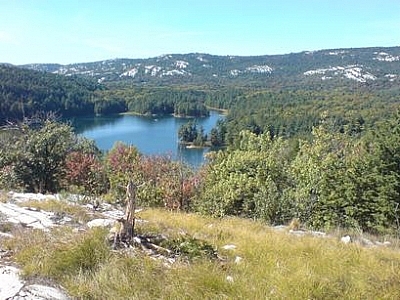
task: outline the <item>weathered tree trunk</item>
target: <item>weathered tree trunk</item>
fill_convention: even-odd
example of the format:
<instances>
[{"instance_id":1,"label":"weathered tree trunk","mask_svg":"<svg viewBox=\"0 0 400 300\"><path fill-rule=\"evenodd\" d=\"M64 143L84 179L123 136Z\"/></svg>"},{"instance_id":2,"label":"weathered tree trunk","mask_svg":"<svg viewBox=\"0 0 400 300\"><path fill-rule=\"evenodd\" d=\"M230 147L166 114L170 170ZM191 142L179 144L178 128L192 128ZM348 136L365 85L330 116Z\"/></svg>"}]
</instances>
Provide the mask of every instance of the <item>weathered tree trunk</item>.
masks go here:
<instances>
[{"instance_id":1,"label":"weathered tree trunk","mask_svg":"<svg viewBox=\"0 0 400 300\"><path fill-rule=\"evenodd\" d=\"M134 235L135 219L136 199L136 195L137 187L131 179L127 185L126 190L126 194L125 205L126 203L125 214L123 218L116 220L115 226L111 229L114 233L114 238L113 249L117 249L122 242L128 245L133 241Z\"/></svg>"},{"instance_id":2,"label":"weathered tree trunk","mask_svg":"<svg viewBox=\"0 0 400 300\"><path fill-rule=\"evenodd\" d=\"M126 190L126 209L125 213L126 227L127 225L126 232L126 239L129 243L133 238L134 234L135 220L136 198L136 193L137 187L131 179L128 183Z\"/></svg>"}]
</instances>

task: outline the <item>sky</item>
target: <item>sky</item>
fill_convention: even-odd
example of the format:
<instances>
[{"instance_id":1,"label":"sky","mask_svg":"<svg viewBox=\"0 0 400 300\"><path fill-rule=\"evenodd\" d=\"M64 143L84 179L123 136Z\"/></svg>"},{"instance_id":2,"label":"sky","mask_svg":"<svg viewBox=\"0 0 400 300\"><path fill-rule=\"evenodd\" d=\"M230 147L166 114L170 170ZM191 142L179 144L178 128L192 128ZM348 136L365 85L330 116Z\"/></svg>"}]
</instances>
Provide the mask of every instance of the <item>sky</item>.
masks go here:
<instances>
[{"instance_id":1,"label":"sky","mask_svg":"<svg viewBox=\"0 0 400 300\"><path fill-rule=\"evenodd\" d=\"M0 0L0 61L17 65L31 63L57 63L64 64L95 61L118 58L148 58L166 54L205 53L216 55L265 55L282 54L327 49L385 46L400 46L400 0L198 0L194 1L190 0Z\"/></svg>"}]
</instances>

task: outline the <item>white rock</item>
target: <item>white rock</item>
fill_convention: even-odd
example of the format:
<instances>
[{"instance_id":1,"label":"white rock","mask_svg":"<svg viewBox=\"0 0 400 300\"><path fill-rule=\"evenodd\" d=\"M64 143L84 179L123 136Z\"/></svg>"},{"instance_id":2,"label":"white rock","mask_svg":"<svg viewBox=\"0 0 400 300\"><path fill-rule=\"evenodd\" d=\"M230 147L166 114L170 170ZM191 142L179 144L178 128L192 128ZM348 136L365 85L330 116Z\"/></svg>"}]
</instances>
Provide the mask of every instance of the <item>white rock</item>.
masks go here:
<instances>
[{"instance_id":1,"label":"white rock","mask_svg":"<svg viewBox=\"0 0 400 300\"><path fill-rule=\"evenodd\" d=\"M267 65L256 65L246 68L246 71L254 73L268 73L268 74L272 73L273 70L274 69Z\"/></svg>"},{"instance_id":2,"label":"white rock","mask_svg":"<svg viewBox=\"0 0 400 300\"><path fill-rule=\"evenodd\" d=\"M226 245L222 247L224 250L233 250L237 248L236 245L230 244Z\"/></svg>"},{"instance_id":3,"label":"white rock","mask_svg":"<svg viewBox=\"0 0 400 300\"><path fill-rule=\"evenodd\" d=\"M8 222L25 224L27 226L39 229L49 228L56 225L53 222L50 218L53 214L48 212L42 211L34 211L24 208L22 208L14 204L8 203L0 203L0 213L6 216Z\"/></svg>"},{"instance_id":4,"label":"white rock","mask_svg":"<svg viewBox=\"0 0 400 300\"><path fill-rule=\"evenodd\" d=\"M234 281L233 277L229 275L226 277L226 280L231 283L235 282Z\"/></svg>"},{"instance_id":5,"label":"white rock","mask_svg":"<svg viewBox=\"0 0 400 300\"><path fill-rule=\"evenodd\" d=\"M319 237L326 237L326 233L325 232L317 231L310 231L310 233L312 236Z\"/></svg>"},{"instance_id":6,"label":"white rock","mask_svg":"<svg viewBox=\"0 0 400 300\"><path fill-rule=\"evenodd\" d=\"M0 267L0 299L10 299L19 293L24 284L19 278L19 271L17 268L9 266L4 266Z\"/></svg>"},{"instance_id":7,"label":"white rock","mask_svg":"<svg viewBox=\"0 0 400 300\"><path fill-rule=\"evenodd\" d=\"M374 246L374 243L368 239L364 238L361 238L360 243L361 241L361 244L365 246L370 247Z\"/></svg>"},{"instance_id":8,"label":"white rock","mask_svg":"<svg viewBox=\"0 0 400 300\"><path fill-rule=\"evenodd\" d=\"M243 258L239 256L236 256L234 262L234 263L239 264L242 262Z\"/></svg>"},{"instance_id":9,"label":"white rock","mask_svg":"<svg viewBox=\"0 0 400 300\"><path fill-rule=\"evenodd\" d=\"M95 219L88 222L87 225L89 228L98 227L109 227L115 224L115 220L109 219Z\"/></svg>"},{"instance_id":10,"label":"white rock","mask_svg":"<svg viewBox=\"0 0 400 300\"><path fill-rule=\"evenodd\" d=\"M382 242L377 241L374 243L378 246L388 246L392 244L388 241Z\"/></svg>"},{"instance_id":11,"label":"white rock","mask_svg":"<svg viewBox=\"0 0 400 300\"><path fill-rule=\"evenodd\" d=\"M0 232L0 237L7 238L13 238L13 235L8 233Z\"/></svg>"},{"instance_id":12,"label":"white rock","mask_svg":"<svg viewBox=\"0 0 400 300\"><path fill-rule=\"evenodd\" d=\"M289 233L296 236L301 237L299 236L303 236L307 233L305 231L299 230L289 230Z\"/></svg>"},{"instance_id":13,"label":"white rock","mask_svg":"<svg viewBox=\"0 0 400 300\"><path fill-rule=\"evenodd\" d=\"M125 76L134 78L138 72L138 69L136 68L134 68L121 74L120 77L124 77Z\"/></svg>"},{"instance_id":14,"label":"white rock","mask_svg":"<svg viewBox=\"0 0 400 300\"><path fill-rule=\"evenodd\" d=\"M282 231L287 229L289 227L285 225L278 225L271 228L275 229L273 230L277 230Z\"/></svg>"},{"instance_id":15,"label":"white rock","mask_svg":"<svg viewBox=\"0 0 400 300\"><path fill-rule=\"evenodd\" d=\"M9 195L13 201L20 202L24 202L33 200L36 201L42 201L51 199L52 200L57 200L57 197L54 195L46 195L39 193L22 193L10 192Z\"/></svg>"},{"instance_id":16,"label":"white rock","mask_svg":"<svg viewBox=\"0 0 400 300\"><path fill-rule=\"evenodd\" d=\"M180 60L176 61L175 64L176 68L180 69L184 69L188 67L187 66L190 64L188 62Z\"/></svg>"},{"instance_id":17,"label":"white rock","mask_svg":"<svg viewBox=\"0 0 400 300\"><path fill-rule=\"evenodd\" d=\"M63 300L67 300L71 298L67 297L64 293L57 289L52 287L35 284L25 287L24 290L25 295L24 299L42 299Z\"/></svg>"},{"instance_id":18,"label":"white rock","mask_svg":"<svg viewBox=\"0 0 400 300\"><path fill-rule=\"evenodd\" d=\"M342 242L345 244L347 244L351 242L351 237L349 235L345 235L347 236L343 236L341 239L341 243Z\"/></svg>"}]
</instances>

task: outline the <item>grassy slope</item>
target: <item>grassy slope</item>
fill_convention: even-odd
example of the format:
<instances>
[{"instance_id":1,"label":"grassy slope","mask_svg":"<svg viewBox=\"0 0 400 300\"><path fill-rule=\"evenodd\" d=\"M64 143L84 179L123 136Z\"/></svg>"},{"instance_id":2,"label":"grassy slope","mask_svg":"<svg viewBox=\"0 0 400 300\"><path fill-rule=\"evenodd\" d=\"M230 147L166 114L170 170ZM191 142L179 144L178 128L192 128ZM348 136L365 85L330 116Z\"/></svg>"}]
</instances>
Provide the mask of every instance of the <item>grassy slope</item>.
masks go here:
<instances>
[{"instance_id":1,"label":"grassy slope","mask_svg":"<svg viewBox=\"0 0 400 300\"><path fill-rule=\"evenodd\" d=\"M346 245L332 238L297 237L274 231L259 223L235 218L219 220L188 214L171 213L158 210L147 210L140 213L140 217L150 222L137 224L138 231L145 233L162 233L172 238L180 236L184 233L213 245L224 260L195 259L190 263L176 263L168 267L160 260L154 260L137 252L134 256L110 251L109 245L104 242L105 232L97 230L80 233L66 229L53 231L51 237L45 233L37 231L33 234L18 236L7 245L15 250L17 261L23 265L27 276L40 276L53 278L66 287L73 296L84 299L338 299L400 299L400 251L386 248L362 248L354 244ZM237 245L235 250L225 250L221 247L227 244ZM243 258L239 264L234 262L237 256Z\"/></svg>"}]
</instances>

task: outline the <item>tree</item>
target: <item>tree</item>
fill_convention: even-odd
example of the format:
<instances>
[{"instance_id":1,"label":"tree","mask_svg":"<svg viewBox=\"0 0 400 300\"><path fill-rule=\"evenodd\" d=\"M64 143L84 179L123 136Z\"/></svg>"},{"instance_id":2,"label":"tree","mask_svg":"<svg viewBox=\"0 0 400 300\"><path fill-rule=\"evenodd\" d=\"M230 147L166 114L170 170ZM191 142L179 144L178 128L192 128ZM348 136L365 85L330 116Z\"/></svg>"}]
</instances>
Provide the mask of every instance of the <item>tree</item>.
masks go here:
<instances>
[{"instance_id":1,"label":"tree","mask_svg":"<svg viewBox=\"0 0 400 300\"><path fill-rule=\"evenodd\" d=\"M219 119L217 122L216 127L211 130L210 135L210 142L212 146L219 147L225 144L225 137L227 129L226 126L225 122L223 120Z\"/></svg>"},{"instance_id":2,"label":"tree","mask_svg":"<svg viewBox=\"0 0 400 300\"><path fill-rule=\"evenodd\" d=\"M206 167L204 181L201 193L195 203L195 210L217 216L235 215L253 218L260 218L270 223L283 223L292 217L290 203L284 194L290 185L290 181L287 175L287 169L289 158L287 148L287 142L281 139L271 140L269 133L262 134L258 136L250 131L241 131L239 139L238 148L225 151L219 151L212 156L211 161Z\"/></svg>"},{"instance_id":3,"label":"tree","mask_svg":"<svg viewBox=\"0 0 400 300\"><path fill-rule=\"evenodd\" d=\"M191 143L192 142L196 139L198 134L197 127L196 123L194 121L190 121L185 124L181 125L178 132L178 136L181 142L187 143Z\"/></svg>"},{"instance_id":4,"label":"tree","mask_svg":"<svg viewBox=\"0 0 400 300\"><path fill-rule=\"evenodd\" d=\"M368 134L361 139L357 139L344 133L327 130L330 126L329 122L324 122L313 130L313 140L309 142L302 142L297 156L291 166L291 172L294 183L292 198L295 199L297 216L305 223L316 228L350 227L375 232L382 232L394 225L398 196L399 175L397 170L390 170L396 155L383 155L382 148L395 150L400 144L395 138L383 137L388 128L382 131L382 137L371 138L375 135Z\"/></svg>"},{"instance_id":5,"label":"tree","mask_svg":"<svg viewBox=\"0 0 400 300\"><path fill-rule=\"evenodd\" d=\"M91 153L80 151L73 151L68 154L66 158L65 169L66 188L72 191L72 187L77 187L79 193L83 193L90 196L103 194L107 192L109 187L108 181L103 163L95 153Z\"/></svg>"},{"instance_id":6,"label":"tree","mask_svg":"<svg viewBox=\"0 0 400 300\"><path fill-rule=\"evenodd\" d=\"M7 144L1 142L0 149L2 158L0 162L0 168L12 170L16 184L22 189L30 192L51 193L56 192L60 189L65 173L65 160L68 153L80 147L82 140L77 137L73 132L71 127L66 124L58 123L52 116L48 115L44 117L27 120L22 123L12 124L3 128L3 134L8 134L11 138Z\"/></svg>"},{"instance_id":7,"label":"tree","mask_svg":"<svg viewBox=\"0 0 400 300\"><path fill-rule=\"evenodd\" d=\"M193 144L196 146L204 146L207 140L207 136L204 132L204 129L201 125L197 132L196 137L193 141Z\"/></svg>"}]
</instances>

